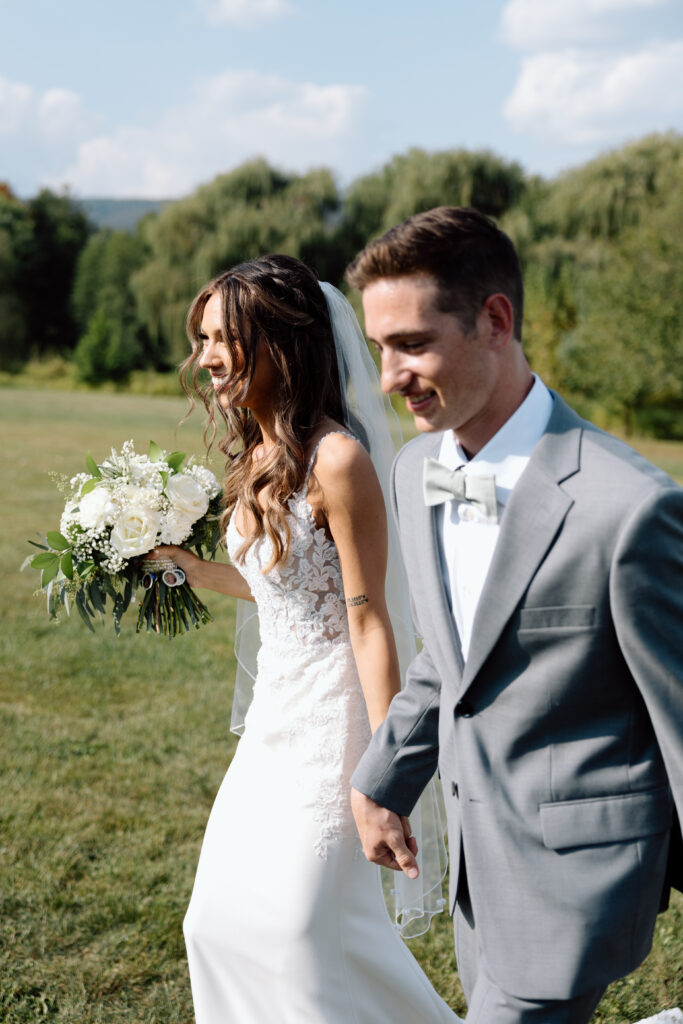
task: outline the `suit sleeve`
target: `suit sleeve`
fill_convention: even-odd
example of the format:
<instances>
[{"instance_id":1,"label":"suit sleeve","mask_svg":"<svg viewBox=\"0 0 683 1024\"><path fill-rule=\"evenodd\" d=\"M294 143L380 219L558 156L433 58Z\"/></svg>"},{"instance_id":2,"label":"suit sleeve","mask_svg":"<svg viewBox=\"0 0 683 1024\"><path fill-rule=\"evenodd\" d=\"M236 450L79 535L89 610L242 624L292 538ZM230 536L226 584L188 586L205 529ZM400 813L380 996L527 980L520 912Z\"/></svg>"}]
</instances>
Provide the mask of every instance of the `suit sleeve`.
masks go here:
<instances>
[{"instance_id":1,"label":"suit sleeve","mask_svg":"<svg viewBox=\"0 0 683 1024\"><path fill-rule=\"evenodd\" d=\"M427 650L423 648L408 667L405 686L392 702L386 719L376 731L368 748L358 765L351 780L353 786L382 806L404 815L410 814L421 793L435 772L438 760L438 730L441 681ZM400 524L396 498L396 468L400 459L399 454L392 475L392 504L400 535Z\"/></svg>"},{"instance_id":2,"label":"suit sleeve","mask_svg":"<svg viewBox=\"0 0 683 1024\"><path fill-rule=\"evenodd\" d=\"M683 490L672 486L647 497L630 517L615 548L611 577L611 606L620 647L645 702L664 762L680 821L683 818Z\"/></svg>"}]
</instances>

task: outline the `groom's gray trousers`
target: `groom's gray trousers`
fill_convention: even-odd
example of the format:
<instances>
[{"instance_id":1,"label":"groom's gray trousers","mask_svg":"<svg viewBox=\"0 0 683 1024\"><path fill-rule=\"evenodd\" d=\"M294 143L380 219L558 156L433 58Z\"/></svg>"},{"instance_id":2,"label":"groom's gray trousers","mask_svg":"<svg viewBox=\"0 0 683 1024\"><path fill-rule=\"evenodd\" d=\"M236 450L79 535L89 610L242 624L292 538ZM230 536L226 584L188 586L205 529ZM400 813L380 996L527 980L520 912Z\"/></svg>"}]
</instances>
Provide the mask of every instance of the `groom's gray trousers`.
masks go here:
<instances>
[{"instance_id":1,"label":"groom's gray trousers","mask_svg":"<svg viewBox=\"0 0 683 1024\"><path fill-rule=\"evenodd\" d=\"M468 1005L466 1024L588 1024L604 992L604 987L593 989L567 1000L523 1000L503 991L490 976L484 955L479 944L467 884L465 865L463 857L453 918L458 971Z\"/></svg>"}]
</instances>

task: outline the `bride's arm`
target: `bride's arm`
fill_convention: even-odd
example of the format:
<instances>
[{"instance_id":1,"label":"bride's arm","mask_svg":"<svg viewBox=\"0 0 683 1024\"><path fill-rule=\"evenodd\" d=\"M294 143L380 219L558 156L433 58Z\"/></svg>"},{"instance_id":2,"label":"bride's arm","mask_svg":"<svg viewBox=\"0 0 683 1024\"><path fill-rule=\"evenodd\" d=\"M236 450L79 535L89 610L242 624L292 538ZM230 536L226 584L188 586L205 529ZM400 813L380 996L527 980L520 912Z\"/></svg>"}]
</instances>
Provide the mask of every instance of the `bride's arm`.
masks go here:
<instances>
[{"instance_id":1,"label":"bride's arm","mask_svg":"<svg viewBox=\"0 0 683 1024\"><path fill-rule=\"evenodd\" d=\"M246 580L233 565L201 559L191 551L176 545L160 545L148 554L147 558L168 558L183 570L188 584L194 589L209 589L230 596L247 600L254 600Z\"/></svg>"},{"instance_id":2,"label":"bride's arm","mask_svg":"<svg viewBox=\"0 0 683 1024\"><path fill-rule=\"evenodd\" d=\"M382 491L369 455L358 443L342 435L331 435L321 447L315 464L315 476L322 494L322 507L339 554L346 600L351 642L373 732L385 718L391 701L400 688L398 657L385 598L385 580L387 561L387 530L386 513Z\"/></svg>"}]
</instances>

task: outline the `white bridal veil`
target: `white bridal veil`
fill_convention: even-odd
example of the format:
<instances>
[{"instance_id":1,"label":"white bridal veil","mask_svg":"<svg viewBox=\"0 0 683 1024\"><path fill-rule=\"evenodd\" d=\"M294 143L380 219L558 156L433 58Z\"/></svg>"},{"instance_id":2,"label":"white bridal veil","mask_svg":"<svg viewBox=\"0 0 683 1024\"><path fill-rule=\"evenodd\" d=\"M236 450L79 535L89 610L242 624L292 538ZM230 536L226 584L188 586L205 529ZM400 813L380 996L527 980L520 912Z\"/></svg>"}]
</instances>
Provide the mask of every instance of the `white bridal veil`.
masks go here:
<instances>
[{"instance_id":1,"label":"white bridal veil","mask_svg":"<svg viewBox=\"0 0 683 1024\"><path fill-rule=\"evenodd\" d=\"M384 493L389 529L389 552L386 585L387 604L397 644L402 680L416 651L416 642L411 619L408 586L401 558L397 531L390 510L390 472L395 452L390 423L400 444L401 434L397 416L381 390L379 376L352 308L341 292L324 281L321 285L329 309L342 388L345 423L367 447ZM385 894L396 925L404 938L414 937L428 930L432 915L445 909L442 887L447 868L440 789L433 778L411 814L411 827L419 848L420 876L411 880L402 872L383 870ZM260 643L257 612L254 603L238 600L235 640L237 666L231 723L231 730L241 736L244 729L244 719L251 700L256 671L256 658Z\"/></svg>"}]
</instances>

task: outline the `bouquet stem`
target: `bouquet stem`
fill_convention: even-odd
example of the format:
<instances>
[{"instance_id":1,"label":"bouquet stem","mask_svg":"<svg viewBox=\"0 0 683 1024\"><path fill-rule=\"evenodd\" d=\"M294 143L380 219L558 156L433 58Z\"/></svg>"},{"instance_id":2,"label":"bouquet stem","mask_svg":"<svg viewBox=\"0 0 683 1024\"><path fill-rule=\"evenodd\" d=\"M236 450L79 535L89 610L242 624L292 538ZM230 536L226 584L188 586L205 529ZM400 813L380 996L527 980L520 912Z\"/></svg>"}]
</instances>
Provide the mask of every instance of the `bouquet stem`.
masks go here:
<instances>
[{"instance_id":1,"label":"bouquet stem","mask_svg":"<svg viewBox=\"0 0 683 1024\"><path fill-rule=\"evenodd\" d=\"M136 633L144 629L172 637L213 620L211 613L186 582L184 572L168 560L145 560L142 564L143 573L142 584L145 590L145 595L141 603L137 620Z\"/></svg>"}]
</instances>

